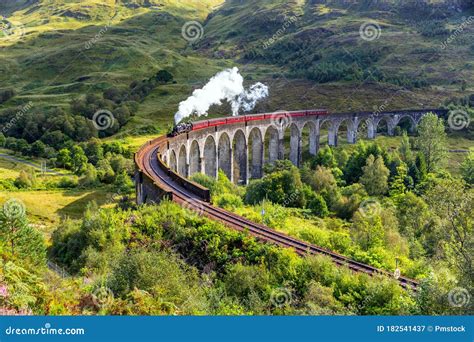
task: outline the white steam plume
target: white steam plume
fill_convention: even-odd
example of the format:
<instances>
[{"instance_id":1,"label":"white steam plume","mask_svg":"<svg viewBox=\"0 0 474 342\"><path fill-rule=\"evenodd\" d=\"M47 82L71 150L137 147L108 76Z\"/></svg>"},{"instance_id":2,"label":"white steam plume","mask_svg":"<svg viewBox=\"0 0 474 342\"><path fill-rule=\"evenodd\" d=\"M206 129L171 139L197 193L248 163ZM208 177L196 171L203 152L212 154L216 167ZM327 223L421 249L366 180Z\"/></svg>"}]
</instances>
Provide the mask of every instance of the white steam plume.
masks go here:
<instances>
[{"instance_id":1,"label":"white steam plume","mask_svg":"<svg viewBox=\"0 0 474 342\"><path fill-rule=\"evenodd\" d=\"M262 83L258 82L250 87L242 93L235 99L231 103L232 107L233 115L238 115L239 109L242 108L244 112L250 111L254 108L258 101L268 96L269 92L268 87Z\"/></svg>"},{"instance_id":2,"label":"white steam plume","mask_svg":"<svg viewBox=\"0 0 474 342\"><path fill-rule=\"evenodd\" d=\"M255 84L245 91L243 84L243 78L240 74L238 68L234 68L225 70L213 76L203 88L195 90L191 96L184 101L180 102L179 109L174 118L176 124L185 118L193 114L200 116L206 115L211 105L217 104L218 105L222 104L222 100L226 100L231 104L233 115L238 115L240 109L247 111L252 110L258 101L268 96L268 87L260 82Z\"/></svg>"}]
</instances>

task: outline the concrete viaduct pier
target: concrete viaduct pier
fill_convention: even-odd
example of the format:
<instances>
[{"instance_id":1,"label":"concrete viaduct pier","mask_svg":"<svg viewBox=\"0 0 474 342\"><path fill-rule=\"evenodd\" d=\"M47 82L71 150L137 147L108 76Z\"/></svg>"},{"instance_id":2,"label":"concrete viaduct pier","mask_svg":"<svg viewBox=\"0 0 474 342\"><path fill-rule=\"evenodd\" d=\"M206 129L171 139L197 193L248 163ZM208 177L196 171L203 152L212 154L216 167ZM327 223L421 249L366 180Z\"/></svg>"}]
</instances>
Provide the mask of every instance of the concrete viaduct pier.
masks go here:
<instances>
[{"instance_id":1,"label":"concrete viaduct pier","mask_svg":"<svg viewBox=\"0 0 474 342\"><path fill-rule=\"evenodd\" d=\"M218 169L222 169L229 179L236 183L247 183L250 178L259 178L263 176L263 164L279 159L289 159L295 166L300 166L302 162L302 152L303 146L309 146L310 155L316 155L319 149L323 126L327 131L327 141L330 146L338 146L338 133L343 123L346 128L346 139L348 143L355 144L359 138L374 139L378 128L384 121L387 135L393 135L395 127L405 118L410 124L410 131L414 131L422 117L429 112L434 112L439 115L447 111L436 109L410 110L375 113L371 112L349 113L338 113L322 115L303 115L311 111L287 112L278 112L270 114L259 114L228 118L208 120L209 122L221 120L219 124L211 126L192 130L168 139L166 150L161 152L163 160L174 171L185 178L199 172L216 178ZM289 147L285 148L285 139L289 138ZM205 120L193 124L198 128ZM363 125L365 136L359 136ZM302 131L309 132L304 135Z\"/></svg>"}]
</instances>

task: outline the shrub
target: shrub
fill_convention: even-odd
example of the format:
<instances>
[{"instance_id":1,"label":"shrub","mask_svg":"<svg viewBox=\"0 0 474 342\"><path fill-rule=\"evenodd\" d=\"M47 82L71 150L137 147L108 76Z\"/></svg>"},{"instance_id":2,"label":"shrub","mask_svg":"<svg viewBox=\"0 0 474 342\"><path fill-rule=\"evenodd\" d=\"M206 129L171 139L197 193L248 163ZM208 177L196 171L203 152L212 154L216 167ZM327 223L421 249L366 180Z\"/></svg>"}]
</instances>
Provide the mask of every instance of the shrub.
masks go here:
<instances>
[{"instance_id":1,"label":"shrub","mask_svg":"<svg viewBox=\"0 0 474 342\"><path fill-rule=\"evenodd\" d=\"M57 187L65 189L76 188L78 185L78 180L77 176L69 176L71 177L63 176L65 177L61 177L57 183Z\"/></svg>"},{"instance_id":2,"label":"shrub","mask_svg":"<svg viewBox=\"0 0 474 342\"><path fill-rule=\"evenodd\" d=\"M15 96L15 91L12 89L0 89L0 104L1 104L7 101L13 97Z\"/></svg>"},{"instance_id":3,"label":"shrub","mask_svg":"<svg viewBox=\"0 0 474 342\"><path fill-rule=\"evenodd\" d=\"M228 194L223 194L219 196L215 197L214 202L220 207L231 210L242 206L243 204L242 198L239 196L234 194L226 193Z\"/></svg>"},{"instance_id":4,"label":"shrub","mask_svg":"<svg viewBox=\"0 0 474 342\"><path fill-rule=\"evenodd\" d=\"M322 196L313 192L312 192L310 197L307 198L307 208L311 210L312 213L320 217L326 217L329 213L329 211L326 202Z\"/></svg>"}]
</instances>

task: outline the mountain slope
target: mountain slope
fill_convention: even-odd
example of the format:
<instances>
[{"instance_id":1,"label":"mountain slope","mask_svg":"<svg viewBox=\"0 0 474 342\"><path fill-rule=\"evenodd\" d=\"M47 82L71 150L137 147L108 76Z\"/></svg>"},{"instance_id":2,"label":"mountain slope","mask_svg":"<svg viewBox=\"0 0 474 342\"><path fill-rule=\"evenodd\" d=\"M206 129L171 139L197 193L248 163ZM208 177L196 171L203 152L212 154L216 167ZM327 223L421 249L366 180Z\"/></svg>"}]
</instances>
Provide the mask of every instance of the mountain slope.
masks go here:
<instances>
[{"instance_id":1,"label":"mountain slope","mask_svg":"<svg viewBox=\"0 0 474 342\"><path fill-rule=\"evenodd\" d=\"M163 130L180 102L217 72L227 67L237 65L248 82L263 81L270 86L270 97L256 107L255 111L284 109L290 110L308 107L326 107L333 111L370 110L439 106L447 99L472 93L474 78L474 24L467 20L472 13L462 1L402 2L392 0L348 2L341 0L264 0L258 1L224 0L100 1L96 0L78 1L2 1L0 11L11 11L7 19L20 27L18 39L0 39L0 88L14 88L18 95L0 106L6 109L32 100L36 108L61 107L67 110L72 98L91 93L99 93L112 86L124 89L133 81L148 78L162 68L171 71L177 83L155 89L143 100L137 113L125 130L151 125ZM188 42L182 35L183 24L190 21L199 21L203 27L203 37L195 42ZM375 30L375 36L361 37L360 27L367 24ZM211 113L224 113L227 107L211 108Z\"/></svg>"},{"instance_id":2,"label":"mountain slope","mask_svg":"<svg viewBox=\"0 0 474 342\"><path fill-rule=\"evenodd\" d=\"M386 1L376 2L373 6L351 5L341 5L343 1L265 1L253 2L229 1L210 17L206 24L206 36L199 45L211 56L222 55L232 58L240 58L245 64L256 61L280 66L286 70L290 76L309 79L321 83L336 81L359 81L369 79L411 88L434 84L447 86L453 90L459 89L459 85L473 83L474 31L474 20L467 17L470 13L449 2L440 2L435 5ZM366 26L368 31L359 31ZM449 44L444 45L449 38Z\"/></svg>"}]
</instances>

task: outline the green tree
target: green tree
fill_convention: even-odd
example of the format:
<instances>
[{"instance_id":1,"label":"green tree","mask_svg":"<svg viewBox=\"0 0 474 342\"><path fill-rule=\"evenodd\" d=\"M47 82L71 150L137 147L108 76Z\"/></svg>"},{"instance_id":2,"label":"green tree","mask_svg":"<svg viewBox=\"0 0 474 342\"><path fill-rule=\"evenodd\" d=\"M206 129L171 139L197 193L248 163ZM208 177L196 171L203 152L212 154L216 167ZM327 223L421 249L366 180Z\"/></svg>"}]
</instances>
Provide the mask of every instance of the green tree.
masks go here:
<instances>
[{"instance_id":1,"label":"green tree","mask_svg":"<svg viewBox=\"0 0 474 342\"><path fill-rule=\"evenodd\" d=\"M28 224L24 206L21 202L11 199L4 204L3 209L0 213L0 242L3 241L9 246L10 253L19 259L34 265L40 265L45 263L46 259L46 248L42 234Z\"/></svg>"},{"instance_id":2,"label":"green tree","mask_svg":"<svg viewBox=\"0 0 474 342\"><path fill-rule=\"evenodd\" d=\"M299 169L294 166L289 162L282 163L276 163L266 169L271 170L274 172L265 175L262 179L252 181L247 188L245 199L246 203L255 204L267 199L274 203L280 204L287 207L296 207L300 208L304 207L306 203L302 189L302 183Z\"/></svg>"},{"instance_id":3,"label":"green tree","mask_svg":"<svg viewBox=\"0 0 474 342\"><path fill-rule=\"evenodd\" d=\"M15 181L15 185L19 188L30 188L35 186L36 184L36 174L34 169L29 167L25 170L21 170L19 175L16 179Z\"/></svg>"},{"instance_id":4,"label":"green tree","mask_svg":"<svg viewBox=\"0 0 474 342\"><path fill-rule=\"evenodd\" d=\"M113 183L115 179L115 173L108 160L107 159L103 159L98 162L97 166L98 176L100 181L109 184Z\"/></svg>"},{"instance_id":5,"label":"green tree","mask_svg":"<svg viewBox=\"0 0 474 342\"><path fill-rule=\"evenodd\" d=\"M58 153L57 161L60 167L67 168L65 169L70 169L72 168L72 164L71 153L69 149L65 148L62 148Z\"/></svg>"},{"instance_id":6,"label":"green tree","mask_svg":"<svg viewBox=\"0 0 474 342\"><path fill-rule=\"evenodd\" d=\"M397 210L397 216L399 223L399 231L405 236L411 239L420 237L428 223L429 216L428 207L425 201L411 192L408 192L397 198L396 202Z\"/></svg>"},{"instance_id":7,"label":"green tree","mask_svg":"<svg viewBox=\"0 0 474 342\"><path fill-rule=\"evenodd\" d=\"M336 206L332 209L337 212L337 216L344 219L350 220L355 212L363 201L365 199L369 196L368 195L363 185L359 183L355 183L353 184L342 188L340 198Z\"/></svg>"},{"instance_id":8,"label":"green tree","mask_svg":"<svg viewBox=\"0 0 474 342\"><path fill-rule=\"evenodd\" d=\"M337 164L334 154L330 146L325 146L324 148L320 149L317 155L314 160L313 167L313 168L317 165L323 166L329 168L335 167Z\"/></svg>"},{"instance_id":9,"label":"green tree","mask_svg":"<svg viewBox=\"0 0 474 342\"><path fill-rule=\"evenodd\" d=\"M427 168L425 158L423 154L419 152L416 156L415 161L415 162L410 164L409 174L412 178L413 179L415 184L418 184L422 182L426 179L427 175Z\"/></svg>"},{"instance_id":10,"label":"green tree","mask_svg":"<svg viewBox=\"0 0 474 342\"><path fill-rule=\"evenodd\" d=\"M122 171L122 172L118 174L114 182L115 187L117 192L120 194L124 195L130 193L133 188L133 183L129 175L124 171Z\"/></svg>"},{"instance_id":11,"label":"green tree","mask_svg":"<svg viewBox=\"0 0 474 342\"><path fill-rule=\"evenodd\" d=\"M462 284L472 291L473 289L472 279L474 279L473 261L474 251L474 212L474 189L466 189L459 180L444 179L440 181L433 187L426 192L425 199L429 206L433 215L439 219L441 224L441 231L444 235L443 240L444 249L448 260L457 270Z\"/></svg>"},{"instance_id":12,"label":"green tree","mask_svg":"<svg viewBox=\"0 0 474 342\"><path fill-rule=\"evenodd\" d=\"M326 202L322 196L318 194L311 190L311 194L307 197L307 208L311 210L312 213L318 216L323 218L329 215L329 211Z\"/></svg>"},{"instance_id":13,"label":"green tree","mask_svg":"<svg viewBox=\"0 0 474 342\"><path fill-rule=\"evenodd\" d=\"M203 303L203 291L199 281L199 276L197 271L187 266L183 261L168 254L157 250L152 252L137 248L115 257L118 259L114 264L110 278L107 283L108 287L112 290L115 295L125 297L131 295L133 291L139 290L148 292L157 301L156 306L159 311L154 313L160 313L170 308L171 313L176 312L178 307L183 309L189 313L197 313L198 307L195 303L197 297Z\"/></svg>"},{"instance_id":14,"label":"green tree","mask_svg":"<svg viewBox=\"0 0 474 342\"><path fill-rule=\"evenodd\" d=\"M94 164L92 165L97 165L97 164L100 160L104 158L104 153L101 141L98 139L94 138L85 145L84 151L90 163Z\"/></svg>"},{"instance_id":15,"label":"green tree","mask_svg":"<svg viewBox=\"0 0 474 342\"><path fill-rule=\"evenodd\" d=\"M173 76L171 73L166 70L162 70L158 71L155 77L157 81L165 83L167 83L173 80Z\"/></svg>"},{"instance_id":16,"label":"green tree","mask_svg":"<svg viewBox=\"0 0 474 342\"><path fill-rule=\"evenodd\" d=\"M412 152L410 143L409 138L406 132L407 131L404 131L402 137L401 144L398 150L400 157L403 162L408 163L413 159L413 152Z\"/></svg>"},{"instance_id":17,"label":"green tree","mask_svg":"<svg viewBox=\"0 0 474 342\"><path fill-rule=\"evenodd\" d=\"M353 221L351 230L354 238L356 242L360 245L363 250L367 251L373 247L382 246L383 244L385 234L384 233L384 229L380 215L378 213L380 206L378 209L374 209L373 212L368 212L367 210L361 209L356 212L353 217ZM378 203L375 203L374 206L379 205Z\"/></svg>"},{"instance_id":18,"label":"green tree","mask_svg":"<svg viewBox=\"0 0 474 342\"><path fill-rule=\"evenodd\" d=\"M310 169L306 165L302 170L302 180L312 188L316 193L321 195L325 200L328 206L332 208L337 202L340 196L339 190L337 184L337 182L331 170L325 167L321 166L317 166L315 171Z\"/></svg>"},{"instance_id":19,"label":"green tree","mask_svg":"<svg viewBox=\"0 0 474 342\"><path fill-rule=\"evenodd\" d=\"M115 173L118 174L123 172L127 172L128 174L132 174L133 172L133 168L134 166L132 160L121 155L115 155L111 157L110 156L109 161L111 166Z\"/></svg>"},{"instance_id":20,"label":"green tree","mask_svg":"<svg viewBox=\"0 0 474 342\"><path fill-rule=\"evenodd\" d=\"M461 173L463 178L468 184L473 185L474 185L474 153L470 152L468 156L466 158L461 165Z\"/></svg>"},{"instance_id":21,"label":"green tree","mask_svg":"<svg viewBox=\"0 0 474 342\"><path fill-rule=\"evenodd\" d=\"M382 195L386 193L388 189L388 177L390 173L388 169L385 165L383 160L381 156L380 156L375 159L373 155L370 155L367 159L366 164L363 168L363 174L360 179L360 181L364 186L366 190L369 195Z\"/></svg>"},{"instance_id":22,"label":"green tree","mask_svg":"<svg viewBox=\"0 0 474 342\"><path fill-rule=\"evenodd\" d=\"M344 169L344 176L348 185L358 182L363 173L363 168L366 163L368 157L372 154L376 158L380 155L383 159L385 164L389 166L389 158L385 150L375 143L367 145L361 140L357 145L356 151L352 153Z\"/></svg>"},{"instance_id":23,"label":"green tree","mask_svg":"<svg viewBox=\"0 0 474 342\"><path fill-rule=\"evenodd\" d=\"M405 163L401 161L401 164L397 167L397 171L390 185L390 196L394 197L405 193L408 188L413 188L413 181L408 174L408 169Z\"/></svg>"},{"instance_id":24,"label":"green tree","mask_svg":"<svg viewBox=\"0 0 474 342\"><path fill-rule=\"evenodd\" d=\"M92 164L88 163L85 169L84 175L82 179L80 180L80 184L83 186L92 186L96 184L98 179L98 174L96 169Z\"/></svg>"},{"instance_id":25,"label":"green tree","mask_svg":"<svg viewBox=\"0 0 474 342\"><path fill-rule=\"evenodd\" d=\"M40 157L44 157L46 152L46 146L42 141L38 140L31 145L30 154L34 156Z\"/></svg>"},{"instance_id":26,"label":"green tree","mask_svg":"<svg viewBox=\"0 0 474 342\"><path fill-rule=\"evenodd\" d=\"M72 171L77 175L82 175L86 171L87 167L88 160L85 154L83 149L79 146L78 145L74 145L71 152L71 161Z\"/></svg>"},{"instance_id":27,"label":"green tree","mask_svg":"<svg viewBox=\"0 0 474 342\"><path fill-rule=\"evenodd\" d=\"M24 139L17 139L16 144L16 151L17 151L23 154L28 155L30 150L30 146L26 140Z\"/></svg>"},{"instance_id":28,"label":"green tree","mask_svg":"<svg viewBox=\"0 0 474 342\"><path fill-rule=\"evenodd\" d=\"M427 113L421 120L418 126L418 132L419 134L415 141L416 146L424 156L426 163L427 171L432 172L438 169L443 163L446 157L447 145L447 137L443 120L433 113Z\"/></svg>"}]
</instances>

